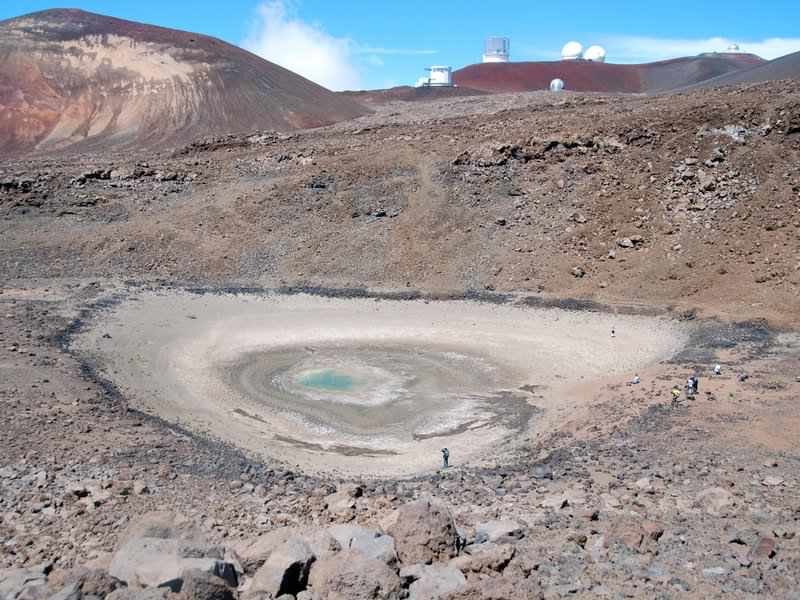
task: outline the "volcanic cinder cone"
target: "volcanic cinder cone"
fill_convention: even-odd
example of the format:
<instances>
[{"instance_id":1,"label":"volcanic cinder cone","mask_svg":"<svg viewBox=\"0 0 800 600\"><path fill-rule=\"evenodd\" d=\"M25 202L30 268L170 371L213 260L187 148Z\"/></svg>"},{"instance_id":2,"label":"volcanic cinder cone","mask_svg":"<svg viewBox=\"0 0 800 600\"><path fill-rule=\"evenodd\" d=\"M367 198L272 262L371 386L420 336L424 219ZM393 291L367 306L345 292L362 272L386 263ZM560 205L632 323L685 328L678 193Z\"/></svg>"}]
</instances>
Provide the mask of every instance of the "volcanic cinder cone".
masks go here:
<instances>
[{"instance_id":1,"label":"volcanic cinder cone","mask_svg":"<svg viewBox=\"0 0 800 600\"><path fill-rule=\"evenodd\" d=\"M352 100L336 94L300 76L237 47L207 36L147 25L76 10L48 10L0 22L0 154L19 154L35 150L96 150L151 147L182 143L200 136L264 129L285 130L319 126L358 116L367 110Z\"/></svg>"}]
</instances>

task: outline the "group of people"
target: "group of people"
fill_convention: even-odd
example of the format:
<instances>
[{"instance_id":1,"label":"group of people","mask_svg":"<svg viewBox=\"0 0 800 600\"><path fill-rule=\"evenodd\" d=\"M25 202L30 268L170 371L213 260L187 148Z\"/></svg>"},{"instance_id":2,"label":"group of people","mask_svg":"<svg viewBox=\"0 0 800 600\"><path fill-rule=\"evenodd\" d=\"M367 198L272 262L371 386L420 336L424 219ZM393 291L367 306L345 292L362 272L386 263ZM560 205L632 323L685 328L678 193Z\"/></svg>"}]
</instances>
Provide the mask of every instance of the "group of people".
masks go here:
<instances>
[{"instance_id":1,"label":"group of people","mask_svg":"<svg viewBox=\"0 0 800 600\"><path fill-rule=\"evenodd\" d=\"M694 398L699 393L699 375L694 374L689 376L684 387L686 393L686 397L690 399ZM677 404L681 395L681 391L676 385L671 391L673 405ZM714 375L721 375L722 371L721 365L716 364L713 369ZM740 375L739 381L743 381Z\"/></svg>"},{"instance_id":2,"label":"group of people","mask_svg":"<svg viewBox=\"0 0 800 600\"><path fill-rule=\"evenodd\" d=\"M688 377L684 387L687 398L692 399L698 394L699 388L699 376L695 374ZM678 386L674 386L671 391L672 397L672 402L673 406L678 404L682 392ZM441 448L442 460L442 468L449 468L449 458L450 454L448 448ZM635 375L633 379L629 382L629 385L638 385L641 381L639 376ZM721 365L716 364L713 369L714 375L720 375L722 371ZM743 381L748 377L744 373L738 376L738 381ZM612 327L611 334L615 338L615 331Z\"/></svg>"},{"instance_id":3,"label":"group of people","mask_svg":"<svg viewBox=\"0 0 800 600\"><path fill-rule=\"evenodd\" d=\"M692 399L699 392L699 378L697 375L689 376L684 387L687 398ZM678 403L681 395L681 390L676 386L671 389L672 399L672 404L674 405Z\"/></svg>"}]
</instances>

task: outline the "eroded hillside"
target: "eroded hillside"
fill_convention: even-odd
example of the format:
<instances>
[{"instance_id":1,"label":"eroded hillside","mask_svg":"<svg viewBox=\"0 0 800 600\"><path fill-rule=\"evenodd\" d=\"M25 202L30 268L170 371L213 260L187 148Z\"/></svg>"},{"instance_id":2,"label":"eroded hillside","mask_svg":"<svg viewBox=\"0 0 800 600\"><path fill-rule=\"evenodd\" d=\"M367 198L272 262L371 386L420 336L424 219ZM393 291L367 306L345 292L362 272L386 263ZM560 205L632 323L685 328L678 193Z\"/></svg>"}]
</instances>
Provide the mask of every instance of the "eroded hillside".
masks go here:
<instances>
[{"instance_id":1,"label":"eroded hillside","mask_svg":"<svg viewBox=\"0 0 800 600\"><path fill-rule=\"evenodd\" d=\"M0 204L4 225L1 271L4 278L89 275L288 285L465 290L534 291L548 295L708 309L708 313L796 322L798 313L800 218L800 106L798 84L783 82L730 91L706 91L670 97L636 98L534 94L453 99L433 103L388 105L380 114L326 129L286 135L268 133L204 140L168 155L148 153L129 158L86 156L70 163L53 160L3 164Z\"/></svg>"}]
</instances>

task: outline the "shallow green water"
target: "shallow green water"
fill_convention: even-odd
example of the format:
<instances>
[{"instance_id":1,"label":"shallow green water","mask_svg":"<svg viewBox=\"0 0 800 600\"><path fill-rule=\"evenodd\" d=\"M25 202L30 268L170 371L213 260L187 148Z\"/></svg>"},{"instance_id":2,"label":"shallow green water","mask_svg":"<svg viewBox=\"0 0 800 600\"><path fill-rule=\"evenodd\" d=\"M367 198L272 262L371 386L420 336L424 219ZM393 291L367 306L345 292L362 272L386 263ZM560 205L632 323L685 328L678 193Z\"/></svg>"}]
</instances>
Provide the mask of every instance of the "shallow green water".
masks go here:
<instances>
[{"instance_id":1,"label":"shallow green water","mask_svg":"<svg viewBox=\"0 0 800 600\"><path fill-rule=\"evenodd\" d=\"M338 372L333 369L326 369L311 372L299 378L299 382L304 386L329 391L346 391L352 389L353 385L353 378L343 373Z\"/></svg>"}]
</instances>

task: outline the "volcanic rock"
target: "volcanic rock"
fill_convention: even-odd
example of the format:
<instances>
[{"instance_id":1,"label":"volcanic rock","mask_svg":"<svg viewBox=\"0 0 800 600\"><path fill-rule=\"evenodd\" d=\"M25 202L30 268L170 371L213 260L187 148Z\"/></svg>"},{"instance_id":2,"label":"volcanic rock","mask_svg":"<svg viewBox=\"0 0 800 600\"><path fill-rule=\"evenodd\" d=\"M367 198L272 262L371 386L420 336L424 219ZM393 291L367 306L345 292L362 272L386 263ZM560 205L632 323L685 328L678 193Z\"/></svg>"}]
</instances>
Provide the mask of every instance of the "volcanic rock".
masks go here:
<instances>
[{"instance_id":1,"label":"volcanic rock","mask_svg":"<svg viewBox=\"0 0 800 600\"><path fill-rule=\"evenodd\" d=\"M552 466L545 464L537 464L531 469L531 474L534 479L550 479L552 480L554 476Z\"/></svg>"},{"instance_id":2,"label":"volcanic rock","mask_svg":"<svg viewBox=\"0 0 800 600\"><path fill-rule=\"evenodd\" d=\"M118 589L106 596L105 600L164 600L170 592L169 588L162 587L156 588L148 588L137 590L126 588L122 588Z\"/></svg>"},{"instance_id":3,"label":"volcanic rock","mask_svg":"<svg viewBox=\"0 0 800 600\"><path fill-rule=\"evenodd\" d=\"M249 589L250 592L263 592L276 597L286 593L294 594L305 589L308 580L310 568L316 557L308 544L301 537L293 536L272 551L269 557L255 574Z\"/></svg>"},{"instance_id":4,"label":"volcanic rock","mask_svg":"<svg viewBox=\"0 0 800 600\"><path fill-rule=\"evenodd\" d=\"M242 566L244 573L253 574L268 560L275 549L280 547L292 538L299 538L309 547L318 559L338 551L342 547L332 534L324 529L312 528L284 527L270 531L255 539L247 539L233 545L233 549Z\"/></svg>"},{"instance_id":5,"label":"volcanic rock","mask_svg":"<svg viewBox=\"0 0 800 600\"><path fill-rule=\"evenodd\" d=\"M116 590L127 586L124 582L111 575L106 571L99 569L88 570L84 569L79 569L79 574L52 598L55 600L58 598L70 599L93 596L104 598Z\"/></svg>"},{"instance_id":6,"label":"volcanic rock","mask_svg":"<svg viewBox=\"0 0 800 600\"><path fill-rule=\"evenodd\" d=\"M401 581L397 574L382 561L370 558L357 551L345 551L315 562L311 569L309 584L313 592L328 600L394 600L401 598Z\"/></svg>"},{"instance_id":7,"label":"volcanic rock","mask_svg":"<svg viewBox=\"0 0 800 600\"><path fill-rule=\"evenodd\" d=\"M404 568L400 572L400 578L409 585L409 600L432 600L457 592L465 587L466 579L461 571L455 567L438 564L431 565L415 564Z\"/></svg>"},{"instance_id":8,"label":"volcanic rock","mask_svg":"<svg viewBox=\"0 0 800 600\"><path fill-rule=\"evenodd\" d=\"M486 542L501 543L513 542L523 538L525 534L523 527L514 521L506 520L495 520L481 523L476 526L476 543L479 544Z\"/></svg>"},{"instance_id":9,"label":"volcanic rock","mask_svg":"<svg viewBox=\"0 0 800 600\"><path fill-rule=\"evenodd\" d=\"M352 550L360 553L369 558L380 560L389 565L397 563L397 554L394 539L390 536L382 534L376 530L348 525L335 525L328 530L333 537L343 550Z\"/></svg>"},{"instance_id":10,"label":"volcanic rock","mask_svg":"<svg viewBox=\"0 0 800 600\"><path fill-rule=\"evenodd\" d=\"M425 498L405 504L392 514L384 528L388 534L394 538L399 559L403 564L423 563L451 558L457 554L458 535L452 515L448 507L442 503L431 498Z\"/></svg>"},{"instance_id":11,"label":"volcanic rock","mask_svg":"<svg viewBox=\"0 0 800 600\"><path fill-rule=\"evenodd\" d=\"M177 591L181 586L182 573L187 570L195 569L221 577L232 585L236 585L237 578L235 570L232 564L224 562L220 557L222 553L219 548L198 543L194 544L174 539L144 538L134 538L125 543L115 554L109 568L109 573L132 587L150 587L165 586Z\"/></svg>"},{"instance_id":12,"label":"volcanic rock","mask_svg":"<svg viewBox=\"0 0 800 600\"><path fill-rule=\"evenodd\" d=\"M20 569L10 569L0 570L0 598L11 600L33 600L48 597L47 576L51 565L46 564L30 568Z\"/></svg>"},{"instance_id":13,"label":"volcanic rock","mask_svg":"<svg viewBox=\"0 0 800 600\"><path fill-rule=\"evenodd\" d=\"M735 497L731 493L724 489L719 487L713 487L702 490L695 498L695 504L701 507L710 515L720 517L727 516L734 508L736 504Z\"/></svg>"},{"instance_id":14,"label":"volcanic rock","mask_svg":"<svg viewBox=\"0 0 800 600\"><path fill-rule=\"evenodd\" d=\"M515 555L515 547L511 544L497 544L488 542L467 546L464 550L465 554L452 559L448 564L458 569L463 572L483 572L494 571L498 572L504 569Z\"/></svg>"},{"instance_id":15,"label":"volcanic rock","mask_svg":"<svg viewBox=\"0 0 800 600\"><path fill-rule=\"evenodd\" d=\"M183 583L181 590L185 597L194 600L233 600L234 598L232 591L221 578L206 572L195 569L191 569L182 574Z\"/></svg>"}]
</instances>

